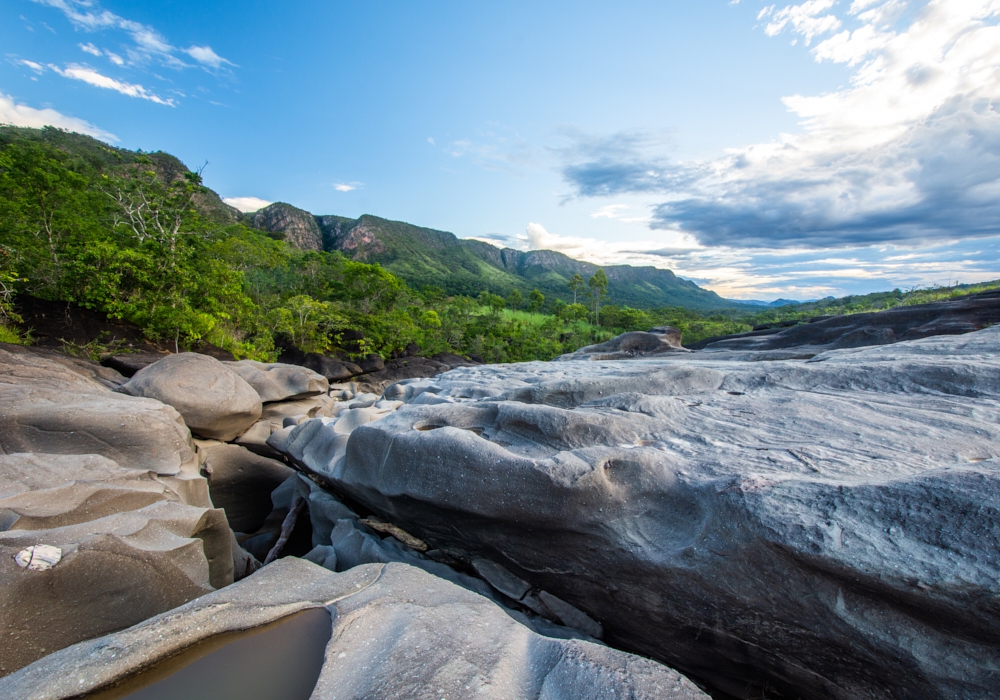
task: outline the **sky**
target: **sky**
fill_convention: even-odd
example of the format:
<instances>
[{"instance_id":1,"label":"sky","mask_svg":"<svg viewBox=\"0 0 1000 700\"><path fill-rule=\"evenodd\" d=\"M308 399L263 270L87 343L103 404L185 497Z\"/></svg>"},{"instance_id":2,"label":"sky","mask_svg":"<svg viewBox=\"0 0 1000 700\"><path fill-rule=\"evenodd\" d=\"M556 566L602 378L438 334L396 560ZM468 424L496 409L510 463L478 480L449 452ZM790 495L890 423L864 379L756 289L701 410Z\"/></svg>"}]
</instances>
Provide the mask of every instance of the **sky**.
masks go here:
<instances>
[{"instance_id":1,"label":"sky","mask_svg":"<svg viewBox=\"0 0 1000 700\"><path fill-rule=\"evenodd\" d=\"M810 0L788 4L756 0L646 0L473 3L448 0L357 2L6 0L0 6L0 123L56 126L93 135L122 148L170 152L204 173L205 183L244 211L282 200L317 214L384 216L520 249L550 249L599 263L661 266L731 299L801 299L1000 279L1000 0Z\"/></svg>"}]
</instances>

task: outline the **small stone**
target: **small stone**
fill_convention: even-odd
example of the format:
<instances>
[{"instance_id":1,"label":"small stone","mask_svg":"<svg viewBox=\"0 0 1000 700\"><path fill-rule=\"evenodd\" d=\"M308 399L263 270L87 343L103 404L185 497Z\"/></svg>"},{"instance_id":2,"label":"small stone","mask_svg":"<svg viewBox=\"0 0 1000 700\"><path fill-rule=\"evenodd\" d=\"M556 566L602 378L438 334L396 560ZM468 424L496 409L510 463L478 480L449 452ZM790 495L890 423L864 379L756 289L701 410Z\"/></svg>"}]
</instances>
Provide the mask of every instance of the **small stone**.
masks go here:
<instances>
[{"instance_id":1,"label":"small stone","mask_svg":"<svg viewBox=\"0 0 1000 700\"><path fill-rule=\"evenodd\" d=\"M48 545L37 545L30 546L22 550L15 555L15 561L22 568L26 568L33 571L46 571L58 564L62 557L62 549Z\"/></svg>"}]
</instances>

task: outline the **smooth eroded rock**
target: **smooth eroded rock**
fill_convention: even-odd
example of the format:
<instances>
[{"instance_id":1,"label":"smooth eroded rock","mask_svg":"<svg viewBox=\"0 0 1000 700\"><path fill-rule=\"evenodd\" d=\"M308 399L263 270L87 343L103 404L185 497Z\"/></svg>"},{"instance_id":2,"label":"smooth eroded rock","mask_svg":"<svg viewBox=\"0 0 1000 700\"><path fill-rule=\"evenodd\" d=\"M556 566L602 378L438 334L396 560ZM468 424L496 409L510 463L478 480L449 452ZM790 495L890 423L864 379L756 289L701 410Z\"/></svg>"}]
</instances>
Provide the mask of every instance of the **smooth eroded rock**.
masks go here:
<instances>
[{"instance_id":1,"label":"smooth eroded rock","mask_svg":"<svg viewBox=\"0 0 1000 700\"><path fill-rule=\"evenodd\" d=\"M303 398L320 394L326 394L329 388L329 382L326 377L302 366L278 363L263 363L249 360L223 363L238 374L256 390L263 402L272 402Z\"/></svg>"},{"instance_id":2,"label":"smooth eroded rock","mask_svg":"<svg viewBox=\"0 0 1000 700\"><path fill-rule=\"evenodd\" d=\"M1000 628L1000 339L1000 326L960 336L940 336L886 346L824 353L810 361L713 361L710 354L679 354L621 362L530 363L458 369L429 381L407 383L392 395L410 403L380 420L355 427L344 450L330 426L314 420L293 429L283 449L349 497L415 536L462 559L494 561L536 589L548 591L603 626L607 643L663 661L735 697L756 697L768 687L793 698L992 698L1000 695L1000 648L995 630Z\"/></svg>"},{"instance_id":3,"label":"smooth eroded rock","mask_svg":"<svg viewBox=\"0 0 1000 700\"><path fill-rule=\"evenodd\" d=\"M261 400L254 388L235 372L217 359L197 353L179 353L165 358L139 371L119 390L125 394L155 399L176 409L192 432L203 437L225 441L232 440L256 422L261 416Z\"/></svg>"},{"instance_id":4,"label":"smooth eroded rock","mask_svg":"<svg viewBox=\"0 0 1000 700\"><path fill-rule=\"evenodd\" d=\"M0 681L0 695L11 700L66 700L97 691L215 635L257 628L300 611L326 607L330 612L332 631L311 698L321 700L347 697L408 700L415 697L508 699L513 698L560 698L694 700L708 699L692 682L658 663L588 642L541 637L514 621L486 599L412 567L400 564L365 565L338 575L299 559L282 559L241 582L118 633L77 645L49 656Z\"/></svg>"}]
</instances>

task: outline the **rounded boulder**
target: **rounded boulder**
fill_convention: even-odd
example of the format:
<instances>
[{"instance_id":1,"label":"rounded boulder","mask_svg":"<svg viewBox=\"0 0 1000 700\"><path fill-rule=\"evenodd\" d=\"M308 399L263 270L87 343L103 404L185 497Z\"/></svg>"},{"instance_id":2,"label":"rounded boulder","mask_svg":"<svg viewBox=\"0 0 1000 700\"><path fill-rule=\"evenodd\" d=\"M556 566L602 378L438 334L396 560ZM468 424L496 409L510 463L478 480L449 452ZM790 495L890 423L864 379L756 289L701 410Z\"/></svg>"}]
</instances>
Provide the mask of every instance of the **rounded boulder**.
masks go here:
<instances>
[{"instance_id":1,"label":"rounded boulder","mask_svg":"<svg viewBox=\"0 0 1000 700\"><path fill-rule=\"evenodd\" d=\"M252 386L238 374L217 359L196 353L179 353L165 358L137 372L119 391L130 395L156 399L175 408L193 433L203 437L226 441L234 439L260 419L262 410L261 398Z\"/></svg>"}]
</instances>

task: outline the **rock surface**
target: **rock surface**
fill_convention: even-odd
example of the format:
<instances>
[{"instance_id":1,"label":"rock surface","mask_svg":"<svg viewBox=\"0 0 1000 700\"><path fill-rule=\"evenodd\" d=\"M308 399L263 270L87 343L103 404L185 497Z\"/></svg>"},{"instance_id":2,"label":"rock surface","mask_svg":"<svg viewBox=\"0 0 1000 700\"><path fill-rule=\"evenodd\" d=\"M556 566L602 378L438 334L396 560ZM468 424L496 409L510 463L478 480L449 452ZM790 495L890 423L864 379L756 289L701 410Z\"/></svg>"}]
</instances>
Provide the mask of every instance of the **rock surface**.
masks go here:
<instances>
[{"instance_id":1,"label":"rock surface","mask_svg":"<svg viewBox=\"0 0 1000 700\"><path fill-rule=\"evenodd\" d=\"M328 393L330 383L326 377L301 366L278 363L263 363L250 360L243 360L236 362L226 362L227 366L238 374L254 388L263 402L278 402Z\"/></svg>"},{"instance_id":2,"label":"rock surface","mask_svg":"<svg viewBox=\"0 0 1000 700\"><path fill-rule=\"evenodd\" d=\"M1000 326L972 333L820 354L811 361L713 361L708 353L608 362L531 363L458 369L436 378L392 386L385 394L410 404L380 420L355 426L346 444L329 419L311 420L292 429L278 447L356 501L430 544L466 561L489 559L536 588L543 588L602 623L608 643L661 660L737 698L759 697L764 687L802 698L992 698L1000 694L1000 605L1000 333Z\"/></svg>"},{"instance_id":3,"label":"rock surface","mask_svg":"<svg viewBox=\"0 0 1000 700\"><path fill-rule=\"evenodd\" d=\"M249 383L220 361L199 353L179 353L166 357L136 373L119 391L129 395L154 399L177 409L192 432L203 437L227 441L234 439L261 418L261 398Z\"/></svg>"},{"instance_id":4,"label":"rock surface","mask_svg":"<svg viewBox=\"0 0 1000 700\"><path fill-rule=\"evenodd\" d=\"M981 329L1000 322L1000 289L972 295L952 301L910 306L902 306L880 312L852 314L832 317L821 317L812 322L788 326L782 325L741 334L706 339L688 346L692 350L722 351L773 350L796 348L802 353L816 354L827 350L881 345L933 336L962 334Z\"/></svg>"},{"instance_id":5,"label":"rock surface","mask_svg":"<svg viewBox=\"0 0 1000 700\"><path fill-rule=\"evenodd\" d=\"M114 393L96 379L68 364L55 361L46 354L0 348L0 453L98 454L129 468L149 470L163 477L192 480L191 489L201 489L207 506L207 491L198 474L198 463L191 445L189 432L176 410L157 401Z\"/></svg>"},{"instance_id":6,"label":"rock surface","mask_svg":"<svg viewBox=\"0 0 1000 700\"><path fill-rule=\"evenodd\" d=\"M234 569L232 537L223 512L185 500L196 489L176 488L176 480L161 477L151 470L125 468L100 455L15 454L0 456L0 627L4 640L0 647L0 675L9 673L46 654L80 641L124 628L232 582ZM57 553L52 566L42 569L20 568L16 554L42 545Z\"/></svg>"},{"instance_id":7,"label":"rock surface","mask_svg":"<svg viewBox=\"0 0 1000 700\"><path fill-rule=\"evenodd\" d=\"M409 700L414 697L477 698L616 698L694 700L708 697L684 677L654 662L583 641L542 638L511 619L489 601L411 567L399 564L361 566L339 575L299 559L283 559L239 583L111 636L82 643L49 656L0 681L0 695L10 700L65 700L106 688L201 641L222 633L253 629L303 610L327 607L331 614L332 632L312 698L322 700L347 697Z\"/></svg>"},{"instance_id":8,"label":"rock surface","mask_svg":"<svg viewBox=\"0 0 1000 700\"><path fill-rule=\"evenodd\" d=\"M225 511L230 526L235 532L249 533L258 530L272 510L271 493L295 472L282 462L256 454L241 446L213 441L198 441L198 450L208 482L212 503Z\"/></svg>"},{"instance_id":9,"label":"rock surface","mask_svg":"<svg viewBox=\"0 0 1000 700\"><path fill-rule=\"evenodd\" d=\"M563 361L584 359L592 361L629 359L637 357L646 357L675 352L688 352L681 344L681 330L670 326L652 328L649 332L634 331L622 334L606 342L584 347L572 353L565 354L556 359Z\"/></svg>"}]
</instances>

